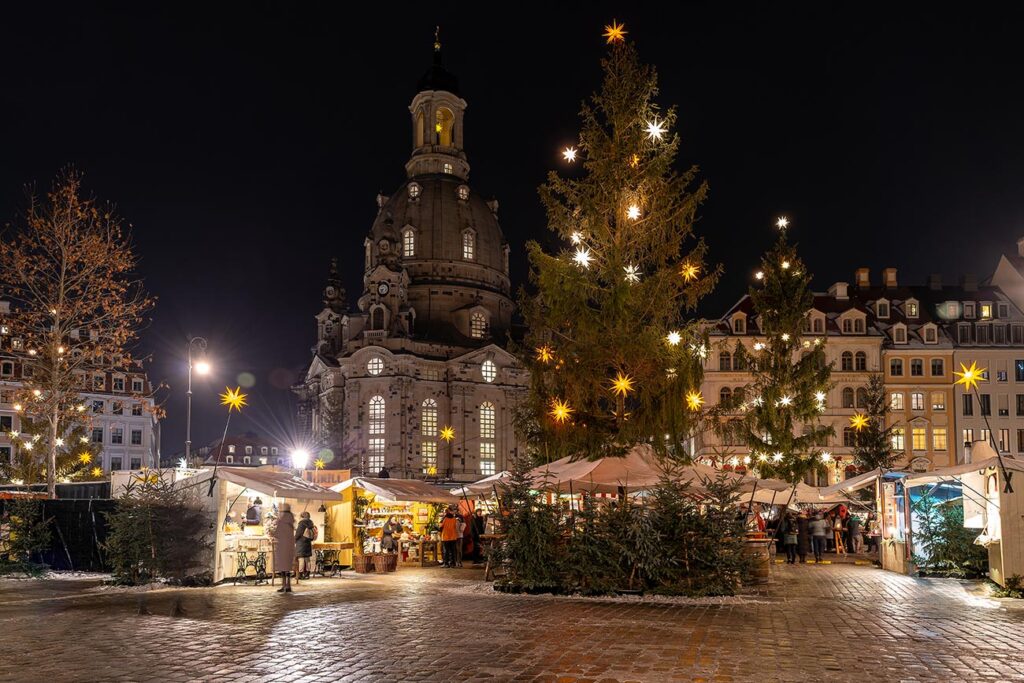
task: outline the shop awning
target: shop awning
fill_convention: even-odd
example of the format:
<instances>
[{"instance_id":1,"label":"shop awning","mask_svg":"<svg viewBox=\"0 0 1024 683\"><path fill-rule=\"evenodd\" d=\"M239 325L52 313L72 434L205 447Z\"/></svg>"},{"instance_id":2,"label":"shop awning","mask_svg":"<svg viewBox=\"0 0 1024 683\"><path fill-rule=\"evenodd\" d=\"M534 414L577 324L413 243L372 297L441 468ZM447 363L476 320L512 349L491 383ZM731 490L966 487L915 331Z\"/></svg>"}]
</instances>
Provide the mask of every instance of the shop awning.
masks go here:
<instances>
[{"instance_id":1,"label":"shop awning","mask_svg":"<svg viewBox=\"0 0 1024 683\"><path fill-rule=\"evenodd\" d=\"M356 477L332 486L331 491L340 492L353 486L360 488L390 501L403 502L457 503L460 499L445 490L433 485L418 480L383 478L372 478Z\"/></svg>"},{"instance_id":2,"label":"shop awning","mask_svg":"<svg viewBox=\"0 0 1024 683\"><path fill-rule=\"evenodd\" d=\"M476 496L492 494L495 487L500 487L502 483L511 475L507 470L499 473L486 477L478 481L451 489L450 493L458 497L467 496Z\"/></svg>"},{"instance_id":3,"label":"shop awning","mask_svg":"<svg viewBox=\"0 0 1024 683\"><path fill-rule=\"evenodd\" d=\"M954 466L936 469L928 472L908 474L905 478L906 485L910 487L920 486L939 482L959 479L967 474L986 470L990 468L1000 468L999 457L991 457L971 463L966 463ZM1002 465L1008 471L1024 471L1024 461L1015 459L1009 456L1002 456Z\"/></svg>"},{"instance_id":4,"label":"shop awning","mask_svg":"<svg viewBox=\"0 0 1024 683\"><path fill-rule=\"evenodd\" d=\"M877 478L883 475L887 471L880 468L875 469L861 474L829 486L820 488L819 493L823 496L832 496L845 493L851 493L869 486L873 486Z\"/></svg>"},{"instance_id":5,"label":"shop awning","mask_svg":"<svg viewBox=\"0 0 1024 683\"><path fill-rule=\"evenodd\" d=\"M657 484L663 473L651 446L641 445L633 448L621 457L608 457L595 460L582 460L572 461L566 458L533 469L529 474L537 488L565 492L587 491L613 493L621 489L631 492L649 488Z\"/></svg>"},{"instance_id":6,"label":"shop awning","mask_svg":"<svg viewBox=\"0 0 1024 683\"><path fill-rule=\"evenodd\" d=\"M291 472L270 467L218 467L215 472L217 477L256 492L273 497L301 500L340 501L342 497L336 492L292 475ZM208 468L189 478L179 480L177 484L193 486L214 476L214 469Z\"/></svg>"}]
</instances>

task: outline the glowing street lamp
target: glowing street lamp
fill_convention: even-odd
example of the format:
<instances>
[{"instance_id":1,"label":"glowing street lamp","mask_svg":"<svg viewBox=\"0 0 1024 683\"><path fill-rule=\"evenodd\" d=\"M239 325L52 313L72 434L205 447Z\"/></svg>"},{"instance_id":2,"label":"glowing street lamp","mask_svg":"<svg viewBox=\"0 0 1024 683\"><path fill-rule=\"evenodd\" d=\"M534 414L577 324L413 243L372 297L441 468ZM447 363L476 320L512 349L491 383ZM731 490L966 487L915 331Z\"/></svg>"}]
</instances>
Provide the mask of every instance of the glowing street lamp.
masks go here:
<instances>
[{"instance_id":1,"label":"glowing street lamp","mask_svg":"<svg viewBox=\"0 0 1024 683\"><path fill-rule=\"evenodd\" d=\"M308 450L302 448L299 448L292 450L291 455L292 464L293 468L300 470L305 470L309 462L310 454Z\"/></svg>"}]
</instances>

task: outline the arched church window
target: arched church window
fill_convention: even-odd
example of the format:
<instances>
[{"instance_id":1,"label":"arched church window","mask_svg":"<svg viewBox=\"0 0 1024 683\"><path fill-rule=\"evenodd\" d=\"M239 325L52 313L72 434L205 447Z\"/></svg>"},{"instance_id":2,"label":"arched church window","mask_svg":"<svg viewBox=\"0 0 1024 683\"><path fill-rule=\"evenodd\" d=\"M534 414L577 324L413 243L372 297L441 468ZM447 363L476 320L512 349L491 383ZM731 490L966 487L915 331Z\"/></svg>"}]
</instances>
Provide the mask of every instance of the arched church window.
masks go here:
<instances>
[{"instance_id":1,"label":"arched church window","mask_svg":"<svg viewBox=\"0 0 1024 683\"><path fill-rule=\"evenodd\" d=\"M421 186L417 183L413 182L408 185L408 194L411 199L416 199L420 196L421 192Z\"/></svg>"},{"instance_id":2,"label":"arched church window","mask_svg":"<svg viewBox=\"0 0 1024 683\"><path fill-rule=\"evenodd\" d=\"M371 474L375 474L384 466L385 432L386 414L384 397L377 395L369 399L368 408L368 468Z\"/></svg>"},{"instance_id":3,"label":"arched church window","mask_svg":"<svg viewBox=\"0 0 1024 683\"><path fill-rule=\"evenodd\" d=\"M488 359L483 362L481 368L482 377L486 382L491 383L496 379L497 371L496 366L493 361Z\"/></svg>"},{"instance_id":4,"label":"arched church window","mask_svg":"<svg viewBox=\"0 0 1024 683\"><path fill-rule=\"evenodd\" d=\"M404 231L402 235L403 239L402 243L403 247L403 256L407 257L411 257L415 256L415 232L410 228Z\"/></svg>"},{"instance_id":5,"label":"arched church window","mask_svg":"<svg viewBox=\"0 0 1024 683\"><path fill-rule=\"evenodd\" d=\"M474 260L475 254L475 235L472 230L467 230L463 232L463 258L466 260Z\"/></svg>"},{"instance_id":6,"label":"arched church window","mask_svg":"<svg viewBox=\"0 0 1024 683\"><path fill-rule=\"evenodd\" d=\"M384 312L382 307L373 308L371 315L371 329L379 330L384 328Z\"/></svg>"},{"instance_id":7,"label":"arched church window","mask_svg":"<svg viewBox=\"0 0 1024 683\"><path fill-rule=\"evenodd\" d=\"M422 461L422 472L429 475L436 474L437 461L438 407L436 400L428 398L421 403L421 432L422 440L420 444L420 449Z\"/></svg>"},{"instance_id":8,"label":"arched church window","mask_svg":"<svg viewBox=\"0 0 1024 683\"><path fill-rule=\"evenodd\" d=\"M424 113L421 109L416 115L415 132L415 143L416 147L420 147L424 145L426 123Z\"/></svg>"},{"instance_id":9,"label":"arched church window","mask_svg":"<svg viewBox=\"0 0 1024 683\"><path fill-rule=\"evenodd\" d=\"M487 320L485 314L478 312L476 312L471 315L470 326L470 331L473 338L481 339L485 337L487 333Z\"/></svg>"},{"instance_id":10,"label":"arched church window","mask_svg":"<svg viewBox=\"0 0 1024 683\"><path fill-rule=\"evenodd\" d=\"M435 132L437 133L438 145L451 148L452 144L454 121L454 116L449 108L443 107L439 107L436 112Z\"/></svg>"},{"instance_id":11,"label":"arched church window","mask_svg":"<svg viewBox=\"0 0 1024 683\"><path fill-rule=\"evenodd\" d=\"M468 186L464 185L460 185L457 189L457 195L460 200L464 201L468 200L470 191Z\"/></svg>"},{"instance_id":12,"label":"arched church window","mask_svg":"<svg viewBox=\"0 0 1024 683\"><path fill-rule=\"evenodd\" d=\"M371 375L375 376L380 374L383 370L384 366L383 360L379 357L373 357L367 364L367 372Z\"/></svg>"},{"instance_id":13,"label":"arched church window","mask_svg":"<svg viewBox=\"0 0 1024 683\"><path fill-rule=\"evenodd\" d=\"M486 475L495 474L495 466L496 452L494 440L496 435L495 422L496 408L491 402L484 402L479 407L480 451L480 473Z\"/></svg>"}]
</instances>

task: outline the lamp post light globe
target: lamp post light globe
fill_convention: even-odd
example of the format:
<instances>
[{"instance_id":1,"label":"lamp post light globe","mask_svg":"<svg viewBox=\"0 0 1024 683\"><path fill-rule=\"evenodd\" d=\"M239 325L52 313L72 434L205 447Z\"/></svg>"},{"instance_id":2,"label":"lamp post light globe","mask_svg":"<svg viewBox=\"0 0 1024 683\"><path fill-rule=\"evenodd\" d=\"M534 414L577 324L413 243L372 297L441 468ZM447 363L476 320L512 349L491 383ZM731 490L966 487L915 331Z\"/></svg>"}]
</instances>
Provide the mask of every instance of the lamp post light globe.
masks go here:
<instances>
[{"instance_id":1,"label":"lamp post light globe","mask_svg":"<svg viewBox=\"0 0 1024 683\"><path fill-rule=\"evenodd\" d=\"M211 365L206 361L202 360L197 362L196 362L194 367L197 374L202 375L208 375L211 370Z\"/></svg>"},{"instance_id":2,"label":"lamp post light globe","mask_svg":"<svg viewBox=\"0 0 1024 683\"><path fill-rule=\"evenodd\" d=\"M306 449L299 448L293 450L291 453L292 468L300 470L305 470L309 462L310 454Z\"/></svg>"}]
</instances>

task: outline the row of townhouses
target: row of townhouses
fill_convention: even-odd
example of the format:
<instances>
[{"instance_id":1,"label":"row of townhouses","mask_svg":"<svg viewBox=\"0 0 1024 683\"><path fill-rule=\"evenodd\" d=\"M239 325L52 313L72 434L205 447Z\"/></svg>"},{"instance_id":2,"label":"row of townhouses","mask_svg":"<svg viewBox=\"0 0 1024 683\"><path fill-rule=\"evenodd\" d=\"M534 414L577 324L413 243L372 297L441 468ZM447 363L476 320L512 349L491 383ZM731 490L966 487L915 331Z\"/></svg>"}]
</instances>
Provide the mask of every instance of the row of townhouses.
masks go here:
<instances>
[{"instance_id":1,"label":"row of townhouses","mask_svg":"<svg viewBox=\"0 0 1024 683\"><path fill-rule=\"evenodd\" d=\"M952 286L933 274L924 285L900 284L896 268L885 268L876 281L866 267L856 270L852 282L836 282L827 291L815 293L813 307L807 314L804 330L807 340L822 339L834 373L821 421L834 427L834 436L826 446L834 458L816 483L840 480L853 473L854 432L850 426L851 416L866 409L867 384L872 373L883 377L890 408L887 426L892 427L892 444L901 465L922 471L970 461L971 444L990 441L1002 454L1024 455L1024 237L1016 254L1002 256L994 275L982 283L968 275ZM712 351L706 361L703 394L710 405L726 400L752 379L736 358L737 344L750 350L762 337L749 295L743 297L710 330ZM742 445L727 443L712 434L705 434L699 446L701 456L728 464L742 464L749 453ZM955 370L974 362L986 370L977 398L956 384Z\"/></svg>"},{"instance_id":2,"label":"row of townhouses","mask_svg":"<svg viewBox=\"0 0 1024 683\"><path fill-rule=\"evenodd\" d=\"M101 448L100 462L95 463L106 471L158 466L160 434L150 383L141 367L134 371L118 371L97 367L81 374L81 401L86 408L91 442ZM0 458L10 461L13 456L12 435L24 431L26 417L15 407L17 394L26 379L32 376L33 362L21 339L12 335L4 321L11 313L9 302L0 301Z\"/></svg>"}]
</instances>

